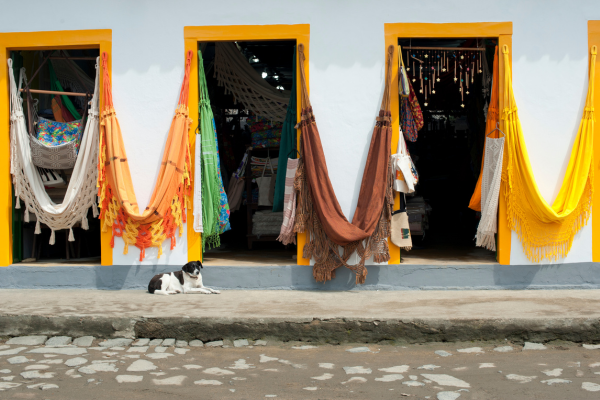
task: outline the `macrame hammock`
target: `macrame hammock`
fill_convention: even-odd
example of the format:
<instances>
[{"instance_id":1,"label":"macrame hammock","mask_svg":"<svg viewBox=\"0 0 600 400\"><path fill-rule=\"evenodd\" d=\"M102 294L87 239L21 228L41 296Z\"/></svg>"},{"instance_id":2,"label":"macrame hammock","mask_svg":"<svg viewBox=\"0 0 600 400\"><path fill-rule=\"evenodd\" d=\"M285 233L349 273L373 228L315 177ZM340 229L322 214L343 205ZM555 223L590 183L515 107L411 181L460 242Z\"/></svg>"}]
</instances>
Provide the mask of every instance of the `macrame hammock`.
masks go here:
<instances>
[{"instance_id":1,"label":"macrame hammock","mask_svg":"<svg viewBox=\"0 0 600 400\"><path fill-rule=\"evenodd\" d=\"M10 130L11 170L16 200L15 208L20 209L20 198L25 204L24 222L30 222L29 212L35 213L36 219L35 234L41 234L41 223L51 228L50 244L55 244L55 231L61 229L69 229L68 241L75 241L72 228L77 222L81 222L82 229L89 229L87 217L88 209L92 206L94 218L98 216L98 211L95 204L96 196L95 184L97 179L98 132L99 128L98 119L99 112L98 93L99 89L98 70L96 72L94 94L90 103L87 122L84 130L79 153L62 203L58 204L53 202L46 191L40 175L33 163L30 145L30 139L25 120L22 105L23 101L20 95L19 89L24 78L24 67L21 71L19 87L17 89L12 66L12 60L8 60L11 99Z\"/></svg>"},{"instance_id":2,"label":"macrame hammock","mask_svg":"<svg viewBox=\"0 0 600 400\"><path fill-rule=\"evenodd\" d=\"M587 223L591 213L593 189L594 81L597 50L596 46L592 46L590 63L588 91L583 115L573 147L570 159L561 188L551 207L540 193L534 178L527 152L513 91L508 47L504 46L503 51L505 70L504 78L505 82L504 107L502 111L502 119L506 141L506 171L501 178L504 182L509 228L517 233L527 256L532 262L539 262L544 259L555 260L568 254L575 236Z\"/></svg>"},{"instance_id":3,"label":"macrame hammock","mask_svg":"<svg viewBox=\"0 0 600 400\"><path fill-rule=\"evenodd\" d=\"M290 96L289 91L280 91L269 84L255 71L246 58L232 42L216 42L215 49L214 73L219 86L224 86L226 94L231 93L234 97L236 102L240 102L248 109L259 115L274 121L283 122L286 116L286 111Z\"/></svg>"},{"instance_id":4,"label":"macrame hammock","mask_svg":"<svg viewBox=\"0 0 600 400\"><path fill-rule=\"evenodd\" d=\"M104 101L104 109L101 116L100 131L100 154L98 160L98 193L101 210L102 230L112 229L111 247L114 247L114 236L122 237L124 244L124 254L128 254L128 246L133 245L140 249L140 262L145 258L145 249L152 247L158 248L158 257L162 256L162 242L171 238L171 251L176 245L175 231L179 227L179 236L182 235L183 225L186 221L186 207L189 201L190 189L190 173L191 169L188 137L191 121L188 115L189 78L192 52L188 51L186 60L185 74L180 93L178 105L170 128L157 181L148 207L140 214L133 186L119 123L113 105L111 85L108 70L108 55L103 53L102 58Z\"/></svg>"},{"instance_id":5,"label":"macrame hammock","mask_svg":"<svg viewBox=\"0 0 600 400\"><path fill-rule=\"evenodd\" d=\"M352 223L348 222L341 209L330 181L325 158L307 89L304 67L305 58L302 43L298 47L300 64L302 92L301 99L302 110L299 125L301 132L301 146L302 152L296 176L295 186L299 194L294 231L301 232L307 231L308 238L303 250L303 257L310 259L314 257L313 275L316 281L323 282L334 278L336 269L342 265L356 273L356 284L364 284L367 274L365 262L372 255L376 263L387 262L390 257L388 245L391 215L394 200L392 192L393 175L391 165L391 140L392 134L390 104L390 86L394 46L389 46L387 57L387 69L383 99L374 129L361 185L357 207ZM356 251L360 261L355 265L348 264L348 260ZM338 246L342 247L342 254Z\"/></svg>"}]
</instances>

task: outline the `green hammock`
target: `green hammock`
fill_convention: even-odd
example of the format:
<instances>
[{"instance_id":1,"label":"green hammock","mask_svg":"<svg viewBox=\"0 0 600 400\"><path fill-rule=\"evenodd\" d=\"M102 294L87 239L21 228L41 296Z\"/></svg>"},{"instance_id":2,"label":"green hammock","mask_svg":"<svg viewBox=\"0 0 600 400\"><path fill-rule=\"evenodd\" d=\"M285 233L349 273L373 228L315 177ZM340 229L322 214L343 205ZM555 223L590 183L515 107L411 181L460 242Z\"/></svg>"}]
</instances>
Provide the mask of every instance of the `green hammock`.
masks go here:
<instances>
[{"instance_id":1,"label":"green hammock","mask_svg":"<svg viewBox=\"0 0 600 400\"><path fill-rule=\"evenodd\" d=\"M51 90L56 91L64 92L62 87L56 76L52 63L48 63L49 67L50 76ZM68 110L75 119L78 120L82 118L71 101L67 95L61 95L62 104L65 105Z\"/></svg>"},{"instance_id":2,"label":"green hammock","mask_svg":"<svg viewBox=\"0 0 600 400\"><path fill-rule=\"evenodd\" d=\"M296 119L296 51L294 47L293 66L293 76L291 93L286 115L283 125L281 137L278 164L272 212L278 212L283 211L286 175L288 158L295 159L297 155L295 151L291 154L296 147L296 129L294 128L297 122Z\"/></svg>"},{"instance_id":3,"label":"green hammock","mask_svg":"<svg viewBox=\"0 0 600 400\"><path fill-rule=\"evenodd\" d=\"M210 248L220 246L219 227L220 203L220 191L218 175L218 160L213 121L214 118L209 98L203 62L202 54L199 49L198 54L199 108L199 128L201 144L201 160L202 166L201 170L202 174L201 182L202 188L202 219L203 227L202 240L203 252L207 243Z\"/></svg>"}]
</instances>

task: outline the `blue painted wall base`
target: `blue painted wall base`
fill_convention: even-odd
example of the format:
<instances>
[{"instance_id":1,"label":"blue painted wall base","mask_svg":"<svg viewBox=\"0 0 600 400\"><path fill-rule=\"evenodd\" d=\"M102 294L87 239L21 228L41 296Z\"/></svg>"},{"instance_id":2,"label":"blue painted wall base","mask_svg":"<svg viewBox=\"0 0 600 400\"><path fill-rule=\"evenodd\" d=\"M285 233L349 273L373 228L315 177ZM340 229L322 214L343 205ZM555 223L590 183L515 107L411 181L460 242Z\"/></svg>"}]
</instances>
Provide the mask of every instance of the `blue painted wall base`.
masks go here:
<instances>
[{"instance_id":1,"label":"blue painted wall base","mask_svg":"<svg viewBox=\"0 0 600 400\"><path fill-rule=\"evenodd\" d=\"M490 264L474 265L405 265L369 266L365 285L355 285L354 275L346 268L337 269L335 280L325 283L316 283L312 275L312 268L308 266L249 267L219 266L205 267L202 272L205 285L219 289L260 290L471 290L524 289L600 289L600 263L575 263L569 264L534 265L516 265L506 266ZM0 288L39 289L100 289L104 290L145 289L154 274L173 271L174 266L69 266L39 267L14 265L0 269Z\"/></svg>"}]
</instances>

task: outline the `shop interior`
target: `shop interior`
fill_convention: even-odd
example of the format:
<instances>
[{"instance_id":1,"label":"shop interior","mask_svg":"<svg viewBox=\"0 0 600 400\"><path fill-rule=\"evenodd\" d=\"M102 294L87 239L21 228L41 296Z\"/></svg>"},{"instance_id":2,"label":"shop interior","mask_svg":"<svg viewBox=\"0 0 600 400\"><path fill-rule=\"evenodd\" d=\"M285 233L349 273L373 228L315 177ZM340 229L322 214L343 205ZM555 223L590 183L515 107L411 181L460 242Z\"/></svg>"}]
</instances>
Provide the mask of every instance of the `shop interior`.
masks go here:
<instances>
[{"instance_id":1,"label":"shop interior","mask_svg":"<svg viewBox=\"0 0 600 400\"><path fill-rule=\"evenodd\" d=\"M29 118L28 106L32 109L34 131L29 134L35 136L43 147L52 147L69 142L77 147L78 155L87 117L88 104L94 91L94 85L96 74L96 59L99 55L99 49L72 50L50 49L41 51L10 51L16 83L19 84L20 69L24 66L27 77L32 78L29 82L33 104L29 104L26 93L22 92L24 117ZM13 195L12 225L13 239L13 263L28 264L39 266L63 264L100 265L100 221L94 217L91 207L87 212L87 222L90 229L83 229L79 221L73 228L74 241L69 241L69 228L55 231L54 244L50 245L51 229L43 223L39 226L41 233L35 234L37 220L35 214L31 212L26 223L25 206L16 207L16 200ZM52 169L36 162L48 156L42 152L40 157L33 157L33 162L42 180L44 188L53 203L59 204L63 202L74 168ZM59 95L55 92L62 92L75 95ZM61 123L60 127L56 129L55 122Z\"/></svg>"},{"instance_id":2,"label":"shop interior","mask_svg":"<svg viewBox=\"0 0 600 400\"><path fill-rule=\"evenodd\" d=\"M484 146L487 107L490 101L494 53L497 39L467 39L399 39L404 64L422 113L423 126L417 131L404 121L402 111L402 98L400 102L400 120L408 150L418 173L419 179L414 193L406 194L406 204L413 245L412 251L401 251L402 262L409 264L455 263L492 263L496 261L496 253L475 246L475 236L481 213L468 208L480 171Z\"/></svg>"},{"instance_id":3,"label":"shop interior","mask_svg":"<svg viewBox=\"0 0 600 400\"><path fill-rule=\"evenodd\" d=\"M277 181L278 161L284 158L298 158L295 150L286 155L279 152L284 118L264 114L239 92L220 81L221 75L215 71L215 61L225 71L229 66L219 58L216 42L200 42L199 46L202 56L209 98L214 117L223 186L229 198L229 225L222 227L219 247L206 246L203 255L204 265L267 266L296 264L296 244L284 245L277 240L283 220L283 211L273 209L273 189ZM270 85L270 89L281 92L282 99L288 100L296 83L294 63L295 41L289 40L274 41L245 41L218 43L228 45L237 56L242 55L237 61L242 64L241 69L250 75L250 79L259 79ZM243 180L241 200L237 206L232 201L233 174L238 174Z\"/></svg>"}]
</instances>

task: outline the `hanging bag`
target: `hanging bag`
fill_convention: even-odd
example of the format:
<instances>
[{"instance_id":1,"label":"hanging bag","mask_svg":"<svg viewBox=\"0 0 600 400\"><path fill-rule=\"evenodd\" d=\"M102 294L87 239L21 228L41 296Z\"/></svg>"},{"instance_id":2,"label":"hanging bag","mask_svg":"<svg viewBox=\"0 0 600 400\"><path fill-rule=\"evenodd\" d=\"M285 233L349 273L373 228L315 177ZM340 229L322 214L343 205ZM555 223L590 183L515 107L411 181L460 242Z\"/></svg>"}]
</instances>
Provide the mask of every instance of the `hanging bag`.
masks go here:
<instances>
[{"instance_id":1,"label":"hanging bag","mask_svg":"<svg viewBox=\"0 0 600 400\"><path fill-rule=\"evenodd\" d=\"M418 174L407 149L401 129L400 131L397 152L396 154L392 155L392 160L395 173L394 186L394 190L403 193L413 193L418 180Z\"/></svg>"},{"instance_id":2,"label":"hanging bag","mask_svg":"<svg viewBox=\"0 0 600 400\"><path fill-rule=\"evenodd\" d=\"M274 171L272 167L271 160L270 156L268 156L263 169L261 177L255 179L258 186L259 193L259 197L258 206L272 206L272 202L269 197L270 191L271 181L274 175ZM267 165L269 165L271 172L271 176L267 177L264 176Z\"/></svg>"},{"instance_id":3,"label":"hanging bag","mask_svg":"<svg viewBox=\"0 0 600 400\"><path fill-rule=\"evenodd\" d=\"M403 62L402 52L400 46L398 46L398 52L399 74L399 92L400 96L404 97L408 97L410 94L410 85L407 74L406 69Z\"/></svg>"},{"instance_id":4,"label":"hanging bag","mask_svg":"<svg viewBox=\"0 0 600 400\"><path fill-rule=\"evenodd\" d=\"M403 193L401 196L401 206L400 210L395 211L392 213L391 228L391 239L392 243L404 250L412 250L412 240L410 232L408 215L407 214L405 197Z\"/></svg>"}]
</instances>

